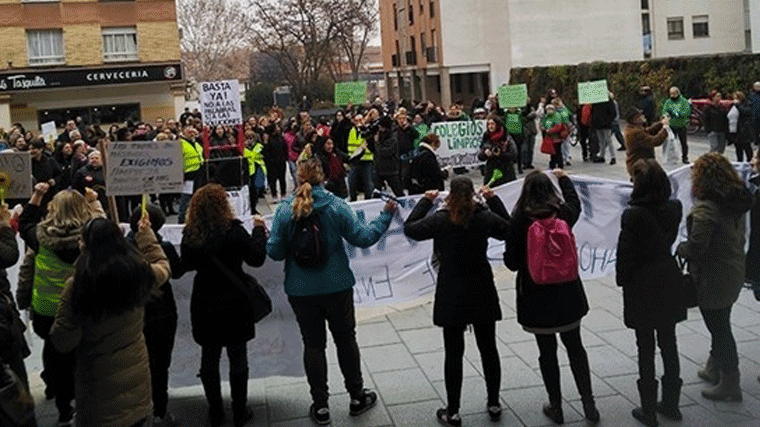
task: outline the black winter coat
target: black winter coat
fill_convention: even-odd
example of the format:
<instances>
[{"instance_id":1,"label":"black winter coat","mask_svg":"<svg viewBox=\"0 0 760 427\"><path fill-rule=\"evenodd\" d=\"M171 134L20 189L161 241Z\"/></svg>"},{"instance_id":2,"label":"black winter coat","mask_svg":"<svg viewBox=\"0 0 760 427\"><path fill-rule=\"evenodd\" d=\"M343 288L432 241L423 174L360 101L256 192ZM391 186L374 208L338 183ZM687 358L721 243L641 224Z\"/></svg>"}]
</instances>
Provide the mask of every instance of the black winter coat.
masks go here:
<instances>
[{"instance_id":1,"label":"black winter coat","mask_svg":"<svg viewBox=\"0 0 760 427\"><path fill-rule=\"evenodd\" d=\"M276 170L284 170L288 159L287 147L281 133L277 132L269 136L267 143L263 144L262 153L267 170L271 169Z\"/></svg>"},{"instance_id":2,"label":"black winter coat","mask_svg":"<svg viewBox=\"0 0 760 427\"><path fill-rule=\"evenodd\" d=\"M414 151L414 142L418 136L418 132L413 126L409 125L405 128L401 128L397 126L394 129L398 143L398 147L400 155L403 156L410 154Z\"/></svg>"},{"instance_id":3,"label":"black winter coat","mask_svg":"<svg viewBox=\"0 0 760 427\"><path fill-rule=\"evenodd\" d=\"M704 112L704 117L705 131L708 132L728 133L729 127L729 123L726 111L721 107L713 105L709 105Z\"/></svg>"},{"instance_id":4,"label":"black winter coat","mask_svg":"<svg viewBox=\"0 0 760 427\"><path fill-rule=\"evenodd\" d=\"M422 194L429 190L437 190L442 191L445 189L444 184L445 179L448 177L448 173L440 168L435 153L424 145L421 145L410 166L409 183L410 194Z\"/></svg>"},{"instance_id":5,"label":"black winter coat","mask_svg":"<svg viewBox=\"0 0 760 427\"><path fill-rule=\"evenodd\" d=\"M594 129L611 129L617 114L616 109L612 100L609 101L592 105L592 123L591 127Z\"/></svg>"},{"instance_id":6,"label":"black winter coat","mask_svg":"<svg viewBox=\"0 0 760 427\"><path fill-rule=\"evenodd\" d=\"M482 206L478 206L470 221L464 226L454 225L449 218L449 211L444 208L426 216L434 204L427 198L421 198L404 224L404 232L407 237L419 241L433 239L434 252L438 255L440 263L434 303L433 323L438 326L461 326L472 324L494 322L503 318L490 264L487 257L488 238L505 239L509 229L509 215L498 197L494 196L488 201L492 211Z\"/></svg>"},{"instance_id":7,"label":"black winter coat","mask_svg":"<svg viewBox=\"0 0 760 427\"><path fill-rule=\"evenodd\" d=\"M624 324L633 329L654 329L661 326L666 326L686 319L686 310L682 300L682 272L671 252L671 248L677 236L682 215L682 206L679 200L669 200L665 204L655 205L633 201L630 207L624 211L621 221L621 230L617 246L616 271L617 284L623 288Z\"/></svg>"},{"instance_id":8,"label":"black winter coat","mask_svg":"<svg viewBox=\"0 0 760 427\"><path fill-rule=\"evenodd\" d=\"M527 237L528 229L535 219L524 213L515 213L512 218L510 231L504 256L504 262L511 271L517 271L516 284L517 318L522 327L532 328L551 329L569 325L580 320L589 310L587 298L580 278L571 282L555 285L536 285L530 276L527 263ZM555 213L557 217L566 221L571 227L575 225L581 213L581 203L570 177L559 177L559 183L565 203L561 205L558 212L547 212L542 218L548 217Z\"/></svg>"},{"instance_id":9,"label":"black winter coat","mask_svg":"<svg viewBox=\"0 0 760 427\"><path fill-rule=\"evenodd\" d=\"M482 184L487 185L491 179L496 169L502 170L503 177L490 184L491 188L516 180L516 175L514 163L517 159L517 148L514 142L504 129L503 138L497 141L491 140L488 131L484 134L478 154L478 159L485 162L484 179ZM494 152L494 148L498 148L500 154L489 157L485 153L486 148Z\"/></svg>"},{"instance_id":10,"label":"black winter coat","mask_svg":"<svg viewBox=\"0 0 760 427\"><path fill-rule=\"evenodd\" d=\"M244 343L255 337L255 323L251 314L251 306L246 296L211 259L212 255L217 257L222 263L238 277L243 278L242 262L257 267L263 265L266 257L266 238L264 229L260 227L255 228L250 236L241 222L236 220L224 234L201 247L190 245L183 236L181 247L182 261L188 271L196 270L191 298L190 308L193 339L200 345L219 345L224 346Z\"/></svg>"},{"instance_id":11,"label":"black winter coat","mask_svg":"<svg viewBox=\"0 0 760 427\"><path fill-rule=\"evenodd\" d=\"M374 152L374 171L375 175L389 175L398 174L400 169L400 159L397 135L394 132L390 131L379 135L379 142L373 147L368 147Z\"/></svg>"},{"instance_id":12,"label":"black winter coat","mask_svg":"<svg viewBox=\"0 0 760 427\"><path fill-rule=\"evenodd\" d=\"M339 122L334 123L330 131L330 136L333 140L334 145L338 148L343 152L348 152L348 140L350 132L353 127L352 121L348 118L345 118Z\"/></svg>"},{"instance_id":13,"label":"black winter coat","mask_svg":"<svg viewBox=\"0 0 760 427\"><path fill-rule=\"evenodd\" d=\"M753 195L754 202L750 211L750 224L749 247L746 257L745 277L746 283L760 284L760 190L756 189ZM750 178L750 182L757 186L760 186L760 175L755 175Z\"/></svg>"}]
</instances>

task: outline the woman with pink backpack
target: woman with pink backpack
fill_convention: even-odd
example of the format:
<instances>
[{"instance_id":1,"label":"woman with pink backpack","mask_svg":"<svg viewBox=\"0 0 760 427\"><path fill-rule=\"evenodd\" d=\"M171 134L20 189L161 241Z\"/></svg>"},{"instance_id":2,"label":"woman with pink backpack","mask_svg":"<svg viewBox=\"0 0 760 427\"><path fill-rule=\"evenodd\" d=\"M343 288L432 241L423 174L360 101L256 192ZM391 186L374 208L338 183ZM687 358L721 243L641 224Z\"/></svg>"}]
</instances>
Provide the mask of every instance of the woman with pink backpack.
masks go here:
<instances>
[{"instance_id":1,"label":"woman with pink backpack","mask_svg":"<svg viewBox=\"0 0 760 427\"><path fill-rule=\"evenodd\" d=\"M580 327L581 319L587 314L589 307L582 283L579 277L576 247L572 229L581 214L581 203L571 180L560 168L551 172L558 178L561 198L548 174L535 170L525 177L523 188L512 215L510 233L507 239L504 261L509 270L516 271L517 309L518 321L526 331L535 334L540 354L539 364L544 383L549 396L549 403L543 407L543 413L558 425L564 422L556 337L558 333L567 350L571 369L581 398L586 419L595 423L601 419L593 398L587 354L581 340Z\"/></svg>"}]
</instances>

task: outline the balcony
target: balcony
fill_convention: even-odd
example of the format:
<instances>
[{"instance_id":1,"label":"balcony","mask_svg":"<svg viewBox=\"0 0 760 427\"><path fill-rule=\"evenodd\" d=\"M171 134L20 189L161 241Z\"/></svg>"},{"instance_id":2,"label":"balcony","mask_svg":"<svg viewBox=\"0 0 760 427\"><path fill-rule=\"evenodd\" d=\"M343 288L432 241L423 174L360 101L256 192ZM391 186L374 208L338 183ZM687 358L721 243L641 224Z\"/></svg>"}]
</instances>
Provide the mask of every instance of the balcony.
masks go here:
<instances>
[{"instance_id":1,"label":"balcony","mask_svg":"<svg viewBox=\"0 0 760 427\"><path fill-rule=\"evenodd\" d=\"M427 47L425 51L427 63L437 63L437 50L435 46L430 46L432 47Z\"/></svg>"},{"instance_id":2,"label":"balcony","mask_svg":"<svg viewBox=\"0 0 760 427\"><path fill-rule=\"evenodd\" d=\"M395 54L393 54L392 57L392 66L395 67L399 67L401 66L399 58L399 55Z\"/></svg>"},{"instance_id":3,"label":"balcony","mask_svg":"<svg viewBox=\"0 0 760 427\"><path fill-rule=\"evenodd\" d=\"M417 56L416 51L406 51L406 65L417 65Z\"/></svg>"}]
</instances>

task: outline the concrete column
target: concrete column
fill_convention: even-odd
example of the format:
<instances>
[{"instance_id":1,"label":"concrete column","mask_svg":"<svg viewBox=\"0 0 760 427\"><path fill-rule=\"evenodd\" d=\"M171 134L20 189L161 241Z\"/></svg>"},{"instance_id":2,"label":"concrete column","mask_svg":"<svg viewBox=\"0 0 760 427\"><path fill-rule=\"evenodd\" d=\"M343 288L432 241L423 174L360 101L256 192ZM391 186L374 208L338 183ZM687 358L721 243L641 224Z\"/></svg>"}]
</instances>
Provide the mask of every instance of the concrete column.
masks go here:
<instances>
[{"instance_id":1,"label":"concrete column","mask_svg":"<svg viewBox=\"0 0 760 427\"><path fill-rule=\"evenodd\" d=\"M178 120L180 116L184 113L185 103L185 90L184 85L173 85L170 90L173 96L174 106L174 119Z\"/></svg>"},{"instance_id":2,"label":"concrete column","mask_svg":"<svg viewBox=\"0 0 760 427\"><path fill-rule=\"evenodd\" d=\"M412 69L410 78L411 84L410 98L409 101L411 102L417 98L417 94L420 93L419 88L419 83L417 79L417 71Z\"/></svg>"},{"instance_id":3,"label":"concrete column","mask_svg":"<svg viewBox=\"0 0 760 427\"><path fill-rule=\"evenodd\" d=\"M452 103L451 85L449 69L446 67L441 67L440 71L441 87L441 104L444 108L448 108Z\"/></svg>"},{"instance_id":4,"label":"concrete column","mask_svg":"<svg viewBox=\"0 0 760 427\"><path fill-rule=\"evenodd\" d=\"M402 72L399 71L397 74L397 101L400 102L404 97L404 78Z\"/></svg>"},{"instance_id":5,"label":"concrete column","mask_svg":"<svg viewBox=\"0 0 760 427\"><path fill-rule=\"evenodd\" d=\"M392 86L391 84L392 80L389 74L390 73L384 73L385 91L385 95L386 101L389 101L393 99L394 95L392 90Z\"/></svg>"},{"instance_id":6,"label":"concrete column","mask_svg":"<svg viewBox=\"0 0 760 427\"><path fill-rule=\"evenodd\" d=\"M420 80L421 93L420 91L421 96L420 100L421 102L425 102L428 98L427 93L427 73L426 69L423 68L421 71L421 77L420 75L421 81Z\"/></svg>"},{"instance_id":7,"label":"concrete column","mask_svg":"<svg viewBox=\"0 0 760 427\"><path fill-rule=\"evenodd\" d=\"M11 128L12 120L10 110L11 96L9 95L0 95L0 128L4 128L6 132Z\"/></svg>"}]
</instances>

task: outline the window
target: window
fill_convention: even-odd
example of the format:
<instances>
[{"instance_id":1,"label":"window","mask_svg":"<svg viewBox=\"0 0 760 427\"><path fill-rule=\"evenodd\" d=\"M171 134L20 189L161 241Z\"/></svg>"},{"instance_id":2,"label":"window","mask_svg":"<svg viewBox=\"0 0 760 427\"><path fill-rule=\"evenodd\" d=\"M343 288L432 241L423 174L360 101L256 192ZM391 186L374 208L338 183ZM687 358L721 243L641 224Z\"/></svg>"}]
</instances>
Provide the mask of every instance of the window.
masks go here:
<instances>
[{"instance_id":1,"label":"window","mask_svg":"<svg viewBox=\"0 0 760 427\"><path fill-rule=\"evenodd\" d=\"M393 7L394 21L394 30L397 31L398 31L398 9L396 4L395 3Z\"/></svg>"},{"instance_id":2,"label":"window","mask_svg":"<svg viewBox=\"0 0 760 427\"><path fill-rule=\"evenodd\" d=\"M413 25L414 23L414 7L412 2L410 1L408 5L408 9L409 25Z\"/></svg>"},{"instance_id":3,"label":"window","mask_svg":"<svg viewBox=\"0 0 760 427\"><path fill-rule=\"evenodd\" d=\"M648 10L649 8L648 0L641 0L641 9L644 10Z\"/></svg>"},{"instance_id":4,"label":"window","mask_svg":"<svg viewBox=\"0 0 760 427\"><path fill-rule=\"evenodd\" d=\"M705 15L692 16L693 36L695 38L704 38L709 37L708 15Z\"/></svg>"},{"instance_id":5,"label":"window","mask_svg":"<svg viewBox=\"0 0 760 427\"><path fill-rule=\"evenodd\" d=\"M409 40L410 42L410 50L414 52L416 51L416 42L414 36L410 36Z\"/></svg>"},{"instance_id":6,"label":"window","mask_svg":"<svg viewBox=\"0 0 760 427\"><path fill-rule=\"evenodd\" d=\"M66 108L62 109L38 110L37 115L38 123L43 123L51 121L55 121L58 126L63 127L67 121L77 117L82 117L85 123L104 125L109 125L115 123L123 123L127 121L139 122L141 120L140 103L126 104L102 105Z\"/></svg>"},{"instance_id":7,"label":"window","mask_svg":"<svg viewBox=\"0 0 760 427\"><path fill-rule=\"evenodd\" d=\"M436 46L437 44L436 34L436 30L435 29L431 29L431 46Z\"/></svg>"},{"instance_id":8,"label":"window","mask_svg":"<svg viewBox=\"0 0 760 427\"><path fill-rule=\"evenodd\" d=\"M424 0L419 0L419 12L420 14L424 14Z\"/></svg>"},{"instance_id":9,"label":"window","mask_svg":"<svg viewBox=\"0 0 760 427\"><path fill-rule=\"evenodd\" d=\"M423 33L420 33L420 41L421 51L424 53L427 47L425 35L424 31Z\"/></svg>"},{"instance_id":10,"label":"window","mask_svg":"<svg viewBox=\"0 0 760 427\"><path fill-rule=\"evenodd\" d=\"M57 65L64 64L65 60L63 44L63 35L61 29L51 29L49 30L27 30L27 37L28 59L30 65Z\"/></svg>"},{"instance_id":11,"label":"window","mask_svg":"<svg viewBox=\"0 0 760 427\"><path fill-rule=\"evenodd\" d=\"M455 90L454 92L458 94L463 92L462 91L462 75L460 74L455 74L453 77L454 82Z\"/></svg>"},{"instance_id":12,"label":"window","mask_svg":"<svg viewBox=\"0 0 760 427\"><path fill-rule=\"evenodd\" d=\"M138 59L137 42L137 35L135 27L111 27L102 29L104 61L126 61Z\"/></svg>"},{"instance_id":13,"label":"window","mask_svg":"<svg viewBox=\"0 0 760 427\"><path fill-rule=\"evenodd\" d=\"M431 0L429 4L429 8L430 16L431 18L435 17L435 9L434 2L435 1Z\"/></svg>"},{"instance_id":14,"label":"window","mask_svg":"<svg viewBox=\"0 0 760 427\"><path fill-rule=\"evenodd\" d=\"M679 17L677 18L668 18L667 21L668 39L673 40L679 40L684 38L683 17Z\"/></svg>"}]
</instances>

